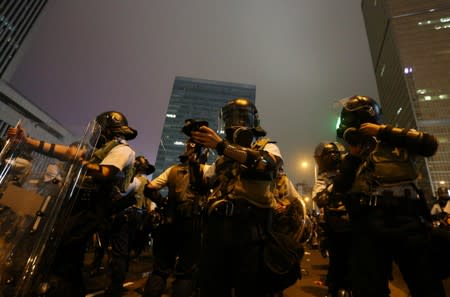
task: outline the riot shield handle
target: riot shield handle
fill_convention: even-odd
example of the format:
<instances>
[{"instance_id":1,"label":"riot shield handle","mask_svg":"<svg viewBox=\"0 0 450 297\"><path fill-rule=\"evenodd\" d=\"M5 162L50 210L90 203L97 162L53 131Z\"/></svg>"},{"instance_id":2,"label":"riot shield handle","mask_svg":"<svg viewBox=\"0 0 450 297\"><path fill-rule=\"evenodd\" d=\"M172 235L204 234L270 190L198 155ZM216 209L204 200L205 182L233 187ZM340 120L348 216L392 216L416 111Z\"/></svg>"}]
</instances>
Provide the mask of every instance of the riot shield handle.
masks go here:
<instances>
[{"instance_id":1,"label":"riot shield handle","mask_svg":"<svg viewBox=\"0 0 450 297\"><path fill-rule=\"evenodd\" d=\"M3 160L4 157L9 150L9 149L11 145L11 140L12 139L8 138L5 143L3 147L0 152L0 161ZM18 128L22 121L23 120L19 119L15 126L15 128Z\"/></svg>"}]
</instances>

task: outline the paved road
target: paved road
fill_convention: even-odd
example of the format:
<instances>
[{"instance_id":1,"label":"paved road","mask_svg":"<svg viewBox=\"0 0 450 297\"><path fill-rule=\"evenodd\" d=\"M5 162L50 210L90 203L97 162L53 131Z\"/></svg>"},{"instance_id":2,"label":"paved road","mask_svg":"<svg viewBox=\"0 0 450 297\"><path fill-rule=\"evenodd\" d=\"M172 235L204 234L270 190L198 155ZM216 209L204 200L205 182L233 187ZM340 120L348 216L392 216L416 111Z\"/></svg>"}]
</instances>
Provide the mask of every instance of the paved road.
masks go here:
<instances>
[{"instance_id":1,"label":"paved road","mask_svg":"<svg viewBox=\"0 0 450 297\"><path fill-rule=\"evenodd\" d=\"M327 288L321 284L325 278L327 270L328 259L322 257L318 250L307 250L307 251L302 263L302 279L292 286L284 291L284 297L324 297L327 293ZM150 252L145 252L143 255L131 262L129 271L125 286L124 297L141 297L142 290L151 267L152 258ZM107 275L104 271L99 274L94 276L89 276L86 272L86 280L89 291L88 297L102 297L103 291L107 284ZM391 297L407 297L408 295L406 287L397 268L394 266L394 281L390 283ZM450 278L445 283L447 292L447 296L450 296ZM170 297L167 293L164 297Z\"/></svg>"}]
</instances>

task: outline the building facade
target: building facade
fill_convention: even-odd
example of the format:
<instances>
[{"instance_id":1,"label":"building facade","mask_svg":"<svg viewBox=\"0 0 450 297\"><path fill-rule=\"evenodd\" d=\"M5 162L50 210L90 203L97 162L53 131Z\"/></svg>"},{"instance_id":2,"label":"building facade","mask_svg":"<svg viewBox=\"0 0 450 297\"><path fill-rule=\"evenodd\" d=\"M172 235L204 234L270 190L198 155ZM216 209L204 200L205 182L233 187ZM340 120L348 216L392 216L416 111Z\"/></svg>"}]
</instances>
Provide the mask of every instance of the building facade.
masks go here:
<instances>
[{"instance_id":1,"label":"building facade","mask_svg":"<svg viewBox=\"0 0 450 297\"><path fill-rule=\"evenodd\" d=\"M420 171L418 182L429 196L434 194L438 186L450 187L450 29L450 2L446 0L362 0L362 7L368 38L383 114L383 121L396 126L414 128L434 134L438 139L440 144L437 154L430 158L418 160L418 167Z\"/></svg>"},{"instance_id":2,"label":"building facade","mask_svg":"<svg viewBox=\"0 0 450 297\"><path fill-rule=\"evenodd\" d=\"M178 156L183 155L185 142L188 136L184 135L181 131L185 120L188 119L207 121L212 129L217 130L219 110L229 100L239 97L244 97L249 99L255 104L256 87L252 85L216 81L183 77L176 77L173 86L172 94L170 98L155 164L156 170L153 176L156 177L163 171L170 166L179 163ZM210 162L215 157L212 151L209 157Z\"/></svg>"},{"instance_id":3,"label":"building facade","mask_svg":"<svg viewBox=\"0 0 450 297\"><path fill-rule=\"evenodd\" d=\"M9 1L1 1L0 4L0 77L5 72L9 64L19 48L28 32L41 12L48 0L11 0Z\"/></svg>"},{"instance_id":4,"label":"building facade","mask_svg":"<svg viewBox=\"0 0 450 297\"><path fill-rule=\"evenodd\" d=\"M21 95L20 93L3 80L0 80L0 138L4 138L7 130L9 127L17 125L20 120L20 125L25 128L28 134L39 139L54 143L60 143L69 144L75 140L75 136L64 127Z\"/></svg>"}]
</instances>

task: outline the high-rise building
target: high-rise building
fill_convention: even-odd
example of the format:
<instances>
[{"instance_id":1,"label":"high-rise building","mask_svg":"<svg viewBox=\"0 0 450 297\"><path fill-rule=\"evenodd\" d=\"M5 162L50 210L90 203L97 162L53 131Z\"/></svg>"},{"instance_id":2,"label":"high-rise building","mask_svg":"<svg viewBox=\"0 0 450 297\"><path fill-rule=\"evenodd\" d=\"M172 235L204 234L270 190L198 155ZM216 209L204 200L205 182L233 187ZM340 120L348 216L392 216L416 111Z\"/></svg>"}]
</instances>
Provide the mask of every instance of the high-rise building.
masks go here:
<instances>
[{"instance_id":1,"label":"high-rise building","mask_svg":"<svg viewBox=\"0 0 450 297\"><path fill-rule=\"evenodd\" d=\"M28 35L29 30L33 27L37 18L46 4L48 0L12 0L10 1L0 1L0 106L0 138L4 137L8 127L16 125L20 119L21 125L25 127L30 135L53 142L68 144L74 140L74 135L58 123L38 107L33 104L18 91L11 86L7 81L5 73L8 67L12 67L12 63L13 57L17 64L20 55L15 55L24 44L25 39Z\"/></svg>"},{"instance_id":2,"label":"high-rise building","mask_svg":"<svg viewBox=\"0 0 450 297\"><path fill-rule=\"evenodd\" d=\"M384 122L402 127L414 128L434 134L438 138L440 145L437 154L430 158L417 160L420 171L419 184L429 195L434 193L438 186L442 185L450 187L450 53L450 2L446 0L362 0L362 7L376 78L383 114Z\"/></svg>"},{"instance_id":3,"label":"high-rise building","mask_svg":"<svg viewBox=\"0 0 450 297\"><path fill-rule=\"evenodd\" d=\"M233 83L191 78L183 77L176 77L173 86L172 93L170 98L160 143L155 164L156 170L153 176L157 176L163 171L170 166L179 163L178 157L184 152L184 145L187 138L181 131L186 119L190 119L207 121L212 129L216 130L218 126L218 116L220 108L229 100L239 97L244 97L249 99L255 104L256 87L253 85ZM210 154L210 160L214 159L214 155Z\"/></svg>"},{"instance_id":4,"label":"high-rise building","mask_svg":"<svg viewBox=\"0 0 450 297\"><path fill-rule=\"evenodd\" d=\"M0 2L0 76L2 76L24 39L30 29L43 8L47 2L47 0L9 0Z\"/></svg>"}]
</instances>

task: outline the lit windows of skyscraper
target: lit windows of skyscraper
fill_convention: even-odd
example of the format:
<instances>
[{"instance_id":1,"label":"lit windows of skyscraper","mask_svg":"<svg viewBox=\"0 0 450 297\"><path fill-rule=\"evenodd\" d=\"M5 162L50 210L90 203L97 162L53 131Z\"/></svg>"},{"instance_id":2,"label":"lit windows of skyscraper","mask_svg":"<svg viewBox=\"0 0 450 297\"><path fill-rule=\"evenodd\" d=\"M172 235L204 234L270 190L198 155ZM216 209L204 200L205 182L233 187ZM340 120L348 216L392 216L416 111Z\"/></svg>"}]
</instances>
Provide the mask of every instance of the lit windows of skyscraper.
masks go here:
<instances>
[{"instance_id":1,"label":"lit windows of skyscraper","mask_svg":"<svg viewBox=\"0 0 450 297\"><path fill-rule=\"evenodd\" d=\"M45 0L9 0L0 2L0 76L2 76L11 60L14 55L23 41L26 35L44 6L48 2Z\"/></svg>"},{"instance_id":2,"label":"lit windows of skyscraper","mask_svg":"<svg viewBox=\"0 0 450 297\"><path fill-rule=\"evenodd\" d=\"M187 138L181 131L186 119L191 119L208 121L209 125L212 129L216 130L218 126L218 113L221 107L229 100L239 97L244 97L249 99L255 104L256 87L253 85L233 83L183 77L176 77L174 83L167 111L161 139L155 164L156 170L153 176L157 176L168 167L179 162L178 156L184 152L184 145ZM211 154L210 161L215 157Z\"/></svg>"},{"instance_id":3,"label":"lit windows of skyscraper","mask_svg":"<svg viewBox=\"0 0 450 297\"><path fill-rule=\"evenodd\" d=\"M433 134L438 138L440 145L436 155L428 159L420 161L421 169L420 184L430 193L435 191L437 187L443 184L450 188L450 74L449 70L450 60L450 4L448 0L362 0L362 6L378 87L385 122L404 127L416 128Z\"/></svg>"}]
</instances>

